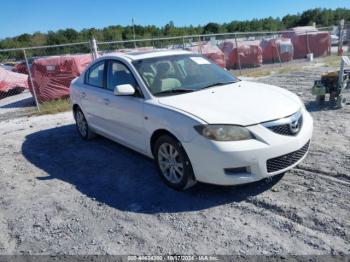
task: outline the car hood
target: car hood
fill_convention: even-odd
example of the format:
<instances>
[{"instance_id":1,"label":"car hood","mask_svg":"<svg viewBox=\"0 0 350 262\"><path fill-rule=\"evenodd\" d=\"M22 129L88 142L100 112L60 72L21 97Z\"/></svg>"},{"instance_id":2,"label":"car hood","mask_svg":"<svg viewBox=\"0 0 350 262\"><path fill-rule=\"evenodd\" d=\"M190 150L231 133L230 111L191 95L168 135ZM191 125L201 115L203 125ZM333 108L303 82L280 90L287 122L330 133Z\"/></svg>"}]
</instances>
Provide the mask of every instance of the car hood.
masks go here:
<instances>
[{"instance_id":1,"label":"car hood","mask_svg":"<svg viewBox=\"0 0 350 262\"><path fill-rule=\"evenodd\" d=\"M290 115L301 109L301 104L299 98L294 94L284 89L274 86L259 83L244 81L239 82L223 86L219 86L194 92L178 95L163 97L159 97L159 103L175 108L193 115L201 119L210 124L233 124L245 126L282 118Z\"/></svg>"}]
</instances>

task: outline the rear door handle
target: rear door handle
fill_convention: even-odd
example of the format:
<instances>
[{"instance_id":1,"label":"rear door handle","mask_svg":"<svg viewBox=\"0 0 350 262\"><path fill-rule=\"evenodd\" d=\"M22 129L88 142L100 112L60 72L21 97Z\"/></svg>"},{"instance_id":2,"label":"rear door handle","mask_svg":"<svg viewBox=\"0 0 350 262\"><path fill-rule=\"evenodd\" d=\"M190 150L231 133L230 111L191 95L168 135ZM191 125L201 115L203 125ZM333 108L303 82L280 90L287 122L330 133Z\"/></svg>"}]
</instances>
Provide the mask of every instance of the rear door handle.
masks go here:
<instances>
[{"instance_id":1,"label":"rear door handle","mask_svg":"<svg viewBox=\"0 0 350 262\"><path fill-rule=\"evenodd\" d=\"M82 98L85 98L86 97L86 93L84 92L82 92L81 96L82 94Z\"/></svg>"},{"instance_id":2,"label":"rear door handle","mask_svg":"<svg viewBox=\"0 0 350 262\"><path fill-rule=\"evenodd\" d=\"M105 105L109 105L110 104L110 100L108 98L104 98L103 100Z\"/></svg>"}]
</instances>

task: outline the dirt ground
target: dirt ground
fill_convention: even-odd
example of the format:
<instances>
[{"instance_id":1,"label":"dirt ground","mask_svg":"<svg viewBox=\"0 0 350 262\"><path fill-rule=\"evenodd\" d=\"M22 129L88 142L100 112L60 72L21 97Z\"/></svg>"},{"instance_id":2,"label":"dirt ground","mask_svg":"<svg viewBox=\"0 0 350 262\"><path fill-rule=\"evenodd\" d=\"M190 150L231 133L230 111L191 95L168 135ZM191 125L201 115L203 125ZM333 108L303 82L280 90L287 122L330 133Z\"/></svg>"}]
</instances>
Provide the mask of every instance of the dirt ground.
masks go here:
<instances>
[{"instance_id":1,"label":"dirt ground","mask_svg":"<svg viewBox=\"0 0 350 262\"><path fill-rule=\"evenodd\" d=\"M71 112L52 115L8 119L4 118L0 123L0 254L226 254L276 254L280 255L295 254L350 254L350 105L336 111L327 105L320 107L313 102L315 98L309 93L313 82L321 73L331 69L317 65L302 67L298 71L261 78L256 81L277 85L300 94L315 121L314 135L309 154L303 163L281 177L248 185L232 187L221 187L201 184L185 192L176 192L166 187L160 180L152 161L107 139L99 138L85 143L77 136Z\"/></svg>"}]
</instances>

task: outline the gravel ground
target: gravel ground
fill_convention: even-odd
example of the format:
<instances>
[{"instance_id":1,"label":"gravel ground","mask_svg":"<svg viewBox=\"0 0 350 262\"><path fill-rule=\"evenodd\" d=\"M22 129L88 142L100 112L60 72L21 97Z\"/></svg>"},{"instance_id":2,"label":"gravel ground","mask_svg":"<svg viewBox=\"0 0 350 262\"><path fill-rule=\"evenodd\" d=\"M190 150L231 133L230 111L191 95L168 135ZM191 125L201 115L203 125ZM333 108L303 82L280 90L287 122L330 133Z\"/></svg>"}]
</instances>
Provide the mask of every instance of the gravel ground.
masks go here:
<instances>
[{"instance_id":1,"label":"gravel ground","mask_svg":"<svg viewBox=\"0 0 350 262\"><path fill-rule=\"evenodd\" d=\"M335 111L326 105L321 108L312 102L315 98L309 93L314 80L319 77L320 73L330 69L322 66L307 66L296 72L261 78L256 81L278 85L299 94L314 117L315 125L314 136L309 154L305 161L284 176L248 185L232 187L220 187L201 184L185 192L176 192L163 185L151 160L106 139L100 138L87 142L79 139L70 113L53 115L0 120L0 254L218 254L350 254L350 248L350 106Z\"/></svg>"},{"instance_id":2,"label":"gravel ground","mask_svg":"<svg viewBox=\"0 0 350 262\"><path fill-rule=\"evenodd\" d=\"M34 98L29 91L30 90L26 90L23 92L18 94L14 94L8 95L5 96L0 93L0 121L29 115L33 113L36 109L35 102Z\"/></svg>"}]
</instances>

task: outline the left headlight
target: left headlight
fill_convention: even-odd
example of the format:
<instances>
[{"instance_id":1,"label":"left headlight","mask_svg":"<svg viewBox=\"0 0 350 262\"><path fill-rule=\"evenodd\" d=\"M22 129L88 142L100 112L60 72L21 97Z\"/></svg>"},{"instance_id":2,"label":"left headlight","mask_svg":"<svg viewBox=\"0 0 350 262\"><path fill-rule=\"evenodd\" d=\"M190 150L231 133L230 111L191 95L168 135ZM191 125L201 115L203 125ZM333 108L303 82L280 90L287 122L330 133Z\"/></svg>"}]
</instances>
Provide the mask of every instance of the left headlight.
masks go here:
<instances>
[{"instance_id":1,"label":"left headlight","mask_svg":"<svg viewBox=\"0 0 350 262\"><path fill-rule=\"evenodd\" d=\"M254 139L253 135L247 128L239 126L231 125L199 125L194 127L197 132L201 135L209 139L217 141L236 141Z\"/></svg>"}]
</instances>

